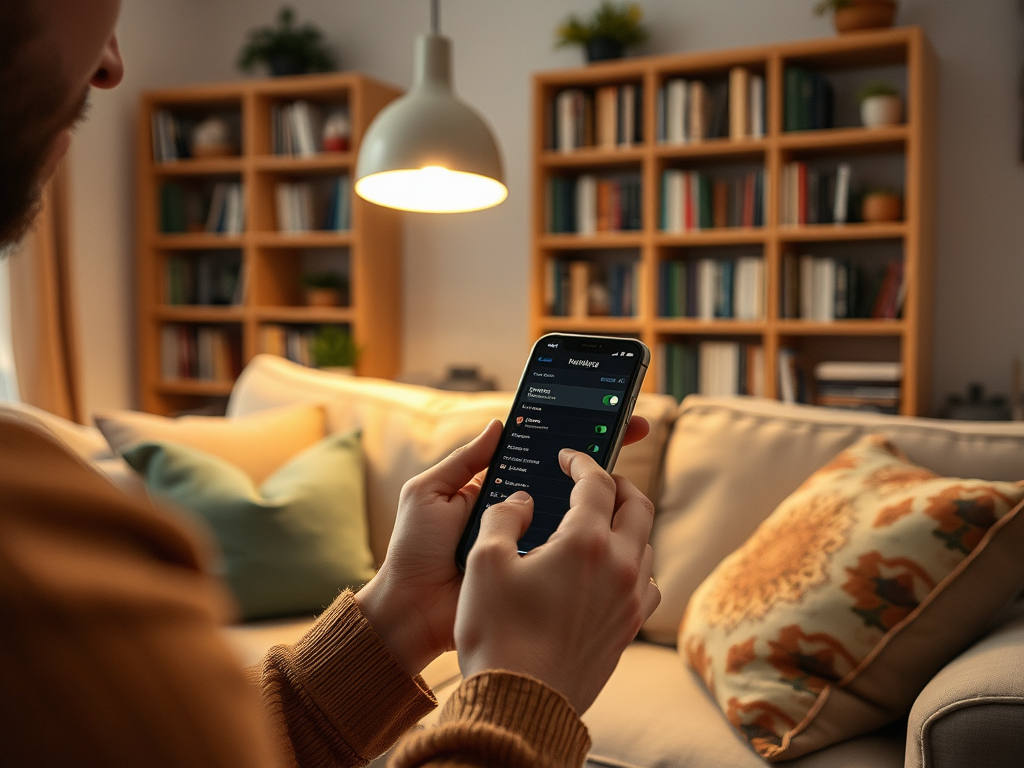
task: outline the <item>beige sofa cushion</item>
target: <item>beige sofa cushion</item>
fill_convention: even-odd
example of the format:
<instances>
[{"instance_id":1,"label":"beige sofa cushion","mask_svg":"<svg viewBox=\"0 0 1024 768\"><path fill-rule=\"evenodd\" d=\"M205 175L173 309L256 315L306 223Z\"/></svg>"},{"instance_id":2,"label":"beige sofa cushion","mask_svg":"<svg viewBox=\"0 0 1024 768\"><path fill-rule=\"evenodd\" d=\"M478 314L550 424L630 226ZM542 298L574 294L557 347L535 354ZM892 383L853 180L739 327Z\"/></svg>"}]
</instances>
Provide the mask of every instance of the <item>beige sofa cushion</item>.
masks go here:
<instances>
[{"instance_id":1,"label":"beige sofa cushion","mask_svg":"<svg viewBox=\"0 0 1024 768\"><path fill-rule=\"evenodd\" d=\"M734 731L707 695L697 677L685 669L675 650L644 642L635 642L627 648L611 678L592 706L583 716L593 741L589 762L597 765L636 768L762 768L766 765ZM843 743L786 764L796 768L895 768L903 764L904 741L902 729L896 728Z\"/></svg>"},{"instance_id":2,"label":"beige sofa cushion","mask_svg":"<svg viewBox=\"0 0 1024 768\"><path fill-rule=\"evenodd\" d=\"M911 709L906 748L906 768L935 768L939 766L984 766L988 768L1011 768L1021 765L1024 748L1024 601L1020 601L1009 611L998 629L951 662L926 685Z\"/></svg>"},{"instance_id":3,"label":"beige sofa cushion","mask_svg":"<svg viewBox=\"0 0 1024 768\"><path fill-rule=\"evenodd\" d=\"M259 355L250 362L235 385L228 406L228 416L236 417L283 405L304 402L325 403L330 433L361 428L367 475L367 495L371 548L378 562L383 560L394 523L399 495L403 484L479 434L491 419L506 419L514 393L456 393L368 378L344 376L310 369L271 355ZM668 396L641 396L634 412L652 422L652 433L646 440L622 450L617 469L650 495L657 484L663 447L677 407Z\"/></svg>"},{"instance_id":4,"label":"beige sofa cushion","mask_svg":"<svg viewBox=\"0 0 1024 768\"><path fill-rule=\"evenodd\" d=\"M662 603L645 625L644 637L665 644L673 644L690 595L724 557L739 547L774 508L816 470L864 435L876 432L890 437L912 461L943 475L995 480L1014 480L1024 477L1024 423L969 423L873 415L830 409L790 405L752 398L689 398L684 401L667 446L663 481L652 538L655 554L655 576L663 595Z\"/></svg>"},{"instance_id":5,"label":"beige sofa cushion","mask_svg":"<svg viewBox=\"0 0 1024 768\"><path fill-rule=\"evenodd\" d=\"M299 453L323 439L326 433L325 412L319 404L297 404L235 419L204 416L185 416L173 419L151 414L129 411L110 411L95 414L94 420L113 450L120 454L133 444L144 441L179 443L211 454L236 466L248 475L257 486Z\"/></svg>"},{"instance_id":6,"label":"beige sofa cushion","mask_svg":"<svg viewBox=\"0 0 1024 768\"><path fill-rule=\"evenodd\" d=\"M943 478L906 460L895 445L876 434L857 441L810 477L762 523L747 542L723 560L691 597L680 632L679 648L734 727L749 740L752 748L771 762L786 760L870 731L905 714L930 677L982 632L996 613L1024 588L1024 574L1019 555L1024 549L1024 486L1018 483Z\"/></svg>"}]
</instances>

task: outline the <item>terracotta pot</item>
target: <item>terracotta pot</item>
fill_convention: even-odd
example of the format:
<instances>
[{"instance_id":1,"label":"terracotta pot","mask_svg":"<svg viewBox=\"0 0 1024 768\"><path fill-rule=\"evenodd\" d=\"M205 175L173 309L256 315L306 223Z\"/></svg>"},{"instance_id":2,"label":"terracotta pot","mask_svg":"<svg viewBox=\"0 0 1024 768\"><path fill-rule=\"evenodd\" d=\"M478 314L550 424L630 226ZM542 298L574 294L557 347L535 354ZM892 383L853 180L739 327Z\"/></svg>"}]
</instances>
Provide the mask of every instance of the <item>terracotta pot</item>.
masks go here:
<instances>
[{"instance_id":1,"label":"terracotta pot","mask_svg":"<svg viewBox=\"0 0 1024 768\"><path fill-rule=\"evenodd\" d=\"M903 105L901 97L896 95L877 95L863 99L860 106L861 119L864 126L868 128L875 128L901 124L903 115Z\"/></svg>"},{"instance_id":2,"label":"terracotta pot","mask_svg":"<svg viewBox=\"0 0 1024 768\"><path fill-rule=\"evenodd\" d=\"M853 0L850 5L838 8L834 12L833 20L836 31L841 34L860 30L875 29L891 27L894 23L896 12L896 0Z\"/></svg>"},{"instance_id":3,"label":"terracotta pot","mask_svg":"<svg viewBox=\"0 0 1024 768\"><path fill-rule=\"evenodd\" d=\"M306 288L305 293L306 305L314 307L338 307L341 303L341 290L330 288Z\"/></svg>"},{"instance_id":4,"label":"terracotta pot","mask_svg":"<svg viewBox=\"0 0 1024 768\"><path fill-rule=\"evenodd\" d=\"M902 220L902 199L900 195L892 193L877 193L870 193L864 197L862 205L862 219L866 222L893 222Z\"/></svg>"}]
</instances>

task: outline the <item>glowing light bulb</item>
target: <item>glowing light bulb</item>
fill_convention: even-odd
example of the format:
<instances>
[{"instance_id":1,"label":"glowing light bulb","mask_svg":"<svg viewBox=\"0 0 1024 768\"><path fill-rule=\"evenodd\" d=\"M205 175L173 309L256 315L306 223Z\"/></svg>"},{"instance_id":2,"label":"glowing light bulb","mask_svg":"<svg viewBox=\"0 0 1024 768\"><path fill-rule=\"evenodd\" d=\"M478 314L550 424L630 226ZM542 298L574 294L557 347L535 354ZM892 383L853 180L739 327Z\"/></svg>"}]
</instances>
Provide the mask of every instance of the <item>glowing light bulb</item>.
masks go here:
<instances>
[{"instance_id":1,"label":"glowing light bulb","mask_svg":"<svg viewBox=\"0 0 1024 768\"><path fill-rule=\"evenodd\" d=\"M418 169L404 169L379 172L360 178L355 185L355 190L361 197L379 205L416 212L450 213L474 211L497 205L507 197L507 188L497 180L478 174L451 170L438 166L428 166Z\"/></svg>"}]
</instances>

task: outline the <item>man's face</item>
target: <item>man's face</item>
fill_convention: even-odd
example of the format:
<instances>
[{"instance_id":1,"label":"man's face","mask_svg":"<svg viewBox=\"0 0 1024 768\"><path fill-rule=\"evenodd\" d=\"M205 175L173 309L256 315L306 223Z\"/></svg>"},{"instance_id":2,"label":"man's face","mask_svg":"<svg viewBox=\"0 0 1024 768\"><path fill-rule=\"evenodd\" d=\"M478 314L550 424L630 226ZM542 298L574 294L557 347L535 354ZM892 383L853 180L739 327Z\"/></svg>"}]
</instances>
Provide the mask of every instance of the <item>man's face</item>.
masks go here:
<instances>
[{"instance_id":1,"label":"man's face","mask_svg":"<svg viewBox=\"0 0 1024 768\"><path fill-rule=\"evenodd\" d=\"M113 32L121 0L2 0L14 4L0 12L0 21L8 21L12 39L2 41L14 55L0 56L4 68L0 73L0 247L18 239L28 228L42 187L70 146L72 127L83 113L90 87L113 88L123 79L123 64Z\"/></svg>"}]
</instances>

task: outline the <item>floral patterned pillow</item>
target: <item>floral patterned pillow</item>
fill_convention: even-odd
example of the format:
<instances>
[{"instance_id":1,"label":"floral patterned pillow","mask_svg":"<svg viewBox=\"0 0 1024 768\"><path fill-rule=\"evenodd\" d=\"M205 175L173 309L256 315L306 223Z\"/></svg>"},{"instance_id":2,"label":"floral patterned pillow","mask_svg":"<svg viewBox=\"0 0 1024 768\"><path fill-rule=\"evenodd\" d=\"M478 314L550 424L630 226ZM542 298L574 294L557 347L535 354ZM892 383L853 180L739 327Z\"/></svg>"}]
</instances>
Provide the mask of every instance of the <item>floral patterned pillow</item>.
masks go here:
<instances>
[{"instance_id":1,"label":"floral patterned pillow","mask_svg":"<svg viewBox=\"0 0 1024 768\"><path fill-rule=\"evenodd\" d=\"M944 478L913 464L883 436L870 435L857 442L816 473L777 507L743 546L723 560L692 596L680 629L679 650L727 717L752 748L770 761L786 760L872 730L907 713L919 691L936 672L985 629L987 623L1024 585L1024 515L1017 512L1024 495L1024 484Z\"/></svg>"}]
</instances>

